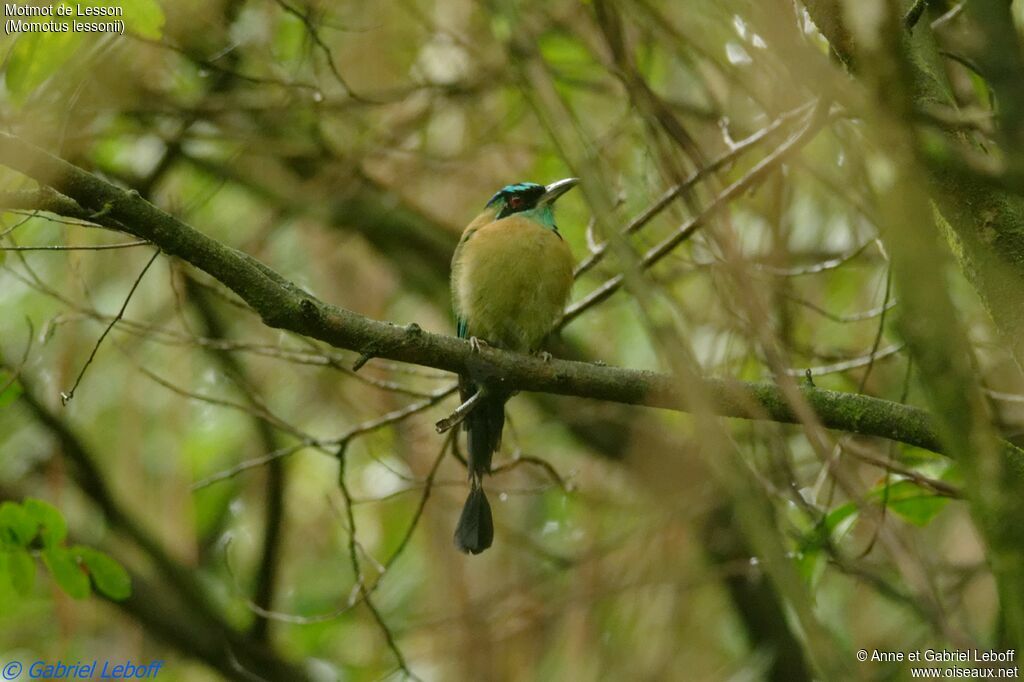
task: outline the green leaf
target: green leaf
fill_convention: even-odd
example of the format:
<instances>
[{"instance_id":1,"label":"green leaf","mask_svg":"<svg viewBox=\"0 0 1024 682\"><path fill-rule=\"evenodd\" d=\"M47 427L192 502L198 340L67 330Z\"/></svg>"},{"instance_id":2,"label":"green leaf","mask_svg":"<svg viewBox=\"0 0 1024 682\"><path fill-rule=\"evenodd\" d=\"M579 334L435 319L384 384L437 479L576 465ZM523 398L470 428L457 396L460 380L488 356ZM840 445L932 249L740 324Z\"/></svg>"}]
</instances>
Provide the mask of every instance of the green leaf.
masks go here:
<instances>
[{"instance_id":1,"label":"green leaf","mask_svg":"<svg viewBox=\"0 0 1024 682\"><path fill-rule=\"evenodd\" d=\"M3 560L2 563L11 585L16 593L25 594L31 590L35 579L35 563L26 549L16 549L0 553Z\"/></svg>"},{"instance_id":2,"label":"green leaf","mask_svg":"<svg viewBox=\"0 0 1024 682\"><path fill-rule=\"evenodd\" d=\"M857 518L859 510L853 503L845 503L831 510L817 522L798 536L794 557L799 574L812 589L817 586L827 567L827 556L823 549L832 543L838 542L850 530Z\"/></svg>"},{"instance_id":3,"label":"green leaf","mask_svg":"<svg viewBox=\"0 0 1024 682\"><path fill-rule=\"evenodd\" d=\"M88 569L97 590L101 593L114 600L123 600L131 595L131 581L128 572L118 562L108 555L100 551L87 547L77 547L72 550L80 557Z\"/></svg>"},{"instance_id":4,"label":"green leaf","mask_svg":"<svg viewBox=\"0 0 1024 682\"><path fill-rule=\"evenodd\" d=\"M939 476L940 480L958 486L962 486L964 483L964 478L962 468L958 462L949 462L945 469L944 469Z\"/></svg>"},{"instance_id":5,"label":"green leaf","mask_svg":"<svg viewBox=\"0 0 1024 682\"><path fill-rule=\"evenodd\" d=\"M796 564L798 572L808 586L812 588L816 587L824 573L827 566L827 558L824 552L818 549L813 549L808 551L803 551L796 554Z\"/></svg>"},{"instance_id":6,"label":"green leaf","mask_svg":"<svg viewBox=\"0 0 1024 682\"><path fill-rule=\"evenodd\" d=\"M834 541L841 538L850 528L856 519L858 512L857 506L851 501L833 509L826 515L824 522Z\"/></svg>"},{"instance_id":7,"label":"green leaf","mask_svg":"<svg viewBox=\"0 0 1024 682\"><path fill-rule=\"evenodd\" d=\"M50 571L58 585L70 596L76 599L83 599L88 597L91 591L88 575L81 567L75 555L67 549L62 547L52 547L43 550L43 559L44 563Z\"/></svg>"},{"instance_id":8,"label":"green leaf","mask_svg":"<svg viewBox=\"0 0 1024 682\"><path fill-rule=\"evenodd\" d=\"M131 0L131 2L116 6L123 7L124 13L122 17L97 17L100 21L116 20L120 19L124 21L125 29L141 37L153 40L159 40L162 36L162 31L165 21L165 16L161 6L156 0ZM112 6L109 0L76 0L75 3L61 3L74 7L78 5L85 7L100 7L107 8ZM92 16L92 20L98 19Z\"/></svg>"},{"instance_id":9,"label":"green leaf","mask_svg":"<svg viewBox=\"0 0 1024 682\"><path fill-rule=\"evenodd\" d=\"M887 499L884 485L872 491L871 498L880 503L884 500L890 510L914 525L925 526L948 504L949 498L938 495L923 488L910 480L899 480L890 484Z\"/></svg>"},{"instance_id":10,"label":"green leaf","mask_svg":"<svg viewBox=\"0 0 1024 682\"><path fill-rule=\"evenodd\" d=\"M0 392L0 409L4 408L15 401L22 394L22 388L20 384L17 380L11 382L11 375L0 370L0 388L5 387ZM0 251L0 256L4 253Z\"/></svg>"},{"instance_id":11,"label":"green leaf","mask_svg":"<svg viewBox=\"0 0 1024 682\"><path fill-rule=\"evenodd\" d=\"M938 465L944 468L948 466L950 462L948 457L917 447L906 445L902 445L900 449L899 462L905 466L918 470L922 467L926 467L930 465Z\"/></svg>"},{"instance_id":12,"label":"green leaf","mask_svg":"<svg viewBox=\"0 0 1024 682\"><path fill-rule=\"evenodd\" d=\"M71 32L21 33L8 57L5 81L8 92L16 103L23 103L30 94L57 72L74 54L88 34ZM124 6L123 20L126 30L147 39L160 40L166 16L157 0L133 0ZM79 4L86 6L110 6L109 2L98 0L80 0ZM68 23L65 19L54 19L58 23ZM72 3L61 3L67 7Z\"/></svg>"},{"instance_id":13,"label":"green leaf","mask_svg":"<svg viewBox=\"0 0 1024 682\"><path fill-rule=\"evenodd\" d=\"M36 535L37 527L37 521L21 506L13 502L8 501L0 504L0 544L24 547L28 545Z\"/></svg>"},{"instance_id":14,"label":"green leaf","mask_svg":"<svg viewBox=\"0 0 1024 682\"><path fill-rule=\"evenodd\" d=\"M83 34L68 32L54 32L52 33L26 33L20 34L8 58L5 81L8 92L16 103L23 103L31 93L54 74L66 62L70 59L81 43Z\"/></svg>"},{"instance_id":15,"label":"green leaf","mask_svg":"<svg viewBox=\"0 0 1024 682\"><path fill-rule=\"evenodd\" d=\"M67 525L59 510L50 504L40 499L30 498L24 502L24 509L28 514L40 527L40 535L45 547L52 547L60 544L67 538Z\"/></svg>"},{"instance_id":16,"label":"green leaf","mask_svg":"<svg viewBox=\"0 0 1024 682\"><path fill-rule=\"evenodd\" d=\"M159 40L162 36L162 31L165 21L165 16L161 6L154 0L132 0L124 5L125 9L124 21L128 30L144 38Z\"/></svg>"},{"instance_id":17,"label":"green leaf","mask_svg":"<svg viewBox=\"0 0 1024 682\"><path fill-rule=\"evenodd\" d=\"M283 13L278 21L271 48L275 61L298 61L302 56L306 37L305 26L299 18L287 13Z\"/></svg>"}]
</instances>

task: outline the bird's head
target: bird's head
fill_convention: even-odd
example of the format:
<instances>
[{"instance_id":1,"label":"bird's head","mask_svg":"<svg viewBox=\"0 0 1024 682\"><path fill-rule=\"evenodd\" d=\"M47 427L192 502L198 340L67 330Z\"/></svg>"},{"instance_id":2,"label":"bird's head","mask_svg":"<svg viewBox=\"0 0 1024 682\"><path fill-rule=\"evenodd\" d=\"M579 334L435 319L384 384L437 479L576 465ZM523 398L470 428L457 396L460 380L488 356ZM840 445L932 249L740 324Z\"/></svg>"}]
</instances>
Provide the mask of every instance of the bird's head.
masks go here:
<instances>
[{"instance_id":1,"label":"bird's head","mask_svg":"<svg viewBox=\"0 0 1024 682\"><path fill-rule=\"evenodd\" d=\"M525 212L534 212L536 218L554 227L552 207L555 201L566 192L579 183L577 178L567 178L552 183L547 186L529 182L507 185L495 194L487 203L487 207L495 210L497 220L516 213Z\"/></svg>"}]
</instances>

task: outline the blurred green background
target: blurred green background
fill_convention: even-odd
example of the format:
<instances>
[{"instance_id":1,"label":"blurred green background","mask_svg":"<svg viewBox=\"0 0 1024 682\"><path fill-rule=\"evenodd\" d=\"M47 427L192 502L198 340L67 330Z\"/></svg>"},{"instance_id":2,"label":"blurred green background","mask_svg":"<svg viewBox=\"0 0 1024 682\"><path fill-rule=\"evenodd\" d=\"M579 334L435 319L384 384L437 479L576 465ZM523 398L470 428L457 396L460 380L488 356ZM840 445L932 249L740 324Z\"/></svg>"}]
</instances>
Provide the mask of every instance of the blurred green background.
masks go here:
<instances>
[{"instance_id":1,"label":"blurred green background","mask_svg":"<svg viewBox=\"0 0 1024 682\"><path fill-rule=\"evenodd\" d=\"M465 491L465 472L432 426L457 405L448 373L375 360L353 373L358 354L268 328L222 285L174 256L155 259L66 406L61 402L154 251L136 246L110 250L0 251L0 500L45 499L64 514L71 542L107 551L134 576L131 599L69 598L41 562L27 591L0 572L0 660L168 660L160 679L484 679L820 679L787 590L770 581L738 516L747 513L711 470L717 457L741 468L769 512L767 538L788 559L837 659L855 679L904 679L906 664L857 664L854 650L990 647L1000 642L994 581L962 491L963 474L948 458L909 446L819 430L820 444L802 426L723 420L724 441L711 441L705 423L688 415L568 397L521 394L508 405L510 424L490 488L497 526L495 548L476 558L456 553L450 538ZM879 230L887 214L878 181L901 163L871 133L870 88L850 78L803 7L786 2L481 2L453 0L358 2L125 0L126 35L25 34L2 37L1 127L146 198L217 240L253 255L319 298L370 317L452 334L447 267L459 233L498 188L516 181L550 182L576 172L543 114L553 100L565 104L589 170L601 180L616 228L625 226L699 168L722 160L629 240L639 256L701 212L733 181L749 182L688 241L647 271L644 304L634 289L616 294L568 323L551 345L554 355L666 372L680 337L705 375L756 381L810 373L816 386L930 406L894 320L902 301ZM996 430L1011 439L1023 423L1021 374L972 287L951 260L927 264L954 303ZM130 238L16 206L0 214L0 247L110 245ZM559 226L580 261L603 239L581 191L559 201ZM943 63L960 110L990 123L992 102L984 80L954 59ZM916 30L942 42L970 29L959 14L929 29L957 4L934 2ZM611 256L578 278L573 299L581 299L625 266ZM31 181L4 169L0 191L32 189ZM771 156L802 129L805 135L785 157ZM811 115L817 98L834 102L831 114ZM339 485L338 442L344 442L345 491ZM767 306L760 319L746 303L752 292ZM372 588L372 610L360 599L359 581ZM616 24L628 57L616 50Z\"/></svg>"}]
</instances>

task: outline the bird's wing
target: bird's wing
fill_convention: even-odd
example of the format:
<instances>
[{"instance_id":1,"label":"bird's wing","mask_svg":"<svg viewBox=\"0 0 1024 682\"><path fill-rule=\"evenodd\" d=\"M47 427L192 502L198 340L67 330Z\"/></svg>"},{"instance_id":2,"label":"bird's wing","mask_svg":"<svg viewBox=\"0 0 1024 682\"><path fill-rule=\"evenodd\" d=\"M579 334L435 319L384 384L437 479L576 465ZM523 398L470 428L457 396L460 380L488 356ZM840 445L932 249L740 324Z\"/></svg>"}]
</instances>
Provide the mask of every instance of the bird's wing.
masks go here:
<instances>
[{"instance_id":1,"label":"bird's wing","mask_svg":"<svg viewBox=\"0 0 1024 682\"><path fill-rule=\"evenodd\" d=\"M482 227L494 221L496 212L493 208L489 208L478 215L464 230L452 257L450 286L453 310L456 316L456 326L458 338L468 338L468 321L463 315L459 307L458 287L460 282L458 278L464 246L476 233Z\"/></svg>"}]
</instances>

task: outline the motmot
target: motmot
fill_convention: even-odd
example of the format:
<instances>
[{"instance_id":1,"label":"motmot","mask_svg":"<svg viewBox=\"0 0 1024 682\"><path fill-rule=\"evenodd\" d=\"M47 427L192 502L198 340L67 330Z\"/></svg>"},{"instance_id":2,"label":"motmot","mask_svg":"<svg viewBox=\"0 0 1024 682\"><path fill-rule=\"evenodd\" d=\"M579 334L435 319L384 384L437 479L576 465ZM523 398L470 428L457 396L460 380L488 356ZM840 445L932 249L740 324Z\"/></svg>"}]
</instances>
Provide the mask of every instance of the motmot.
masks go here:
<instances>
[{"instance_id":1,"label":"motmot","mask_svg":"<svg viewBox=\"0 0 1024 682\"><path fill-rule=\"evenodd\" d=\"M464 230L452 259L451 286L458 337L470 340L477 352L481 344L522 352L536 352L562 315L573 283L574 260L570 249L557 228L554 213L554 202L579 182L573 177L545 185L526 182L505 186L488 201L484 210ZM468 469L470 491L455 530L455 544L461 551L477 555L493 543L493 524L490 506L483 489L483 476L490 473L493 453L499 448L505 419L504 407L512 393L488 386L480 400L462 422L467 433ZM481 388L479 377L463 374L459 378L460 396L465 402Z\"/></svg>"}]
</instances>

